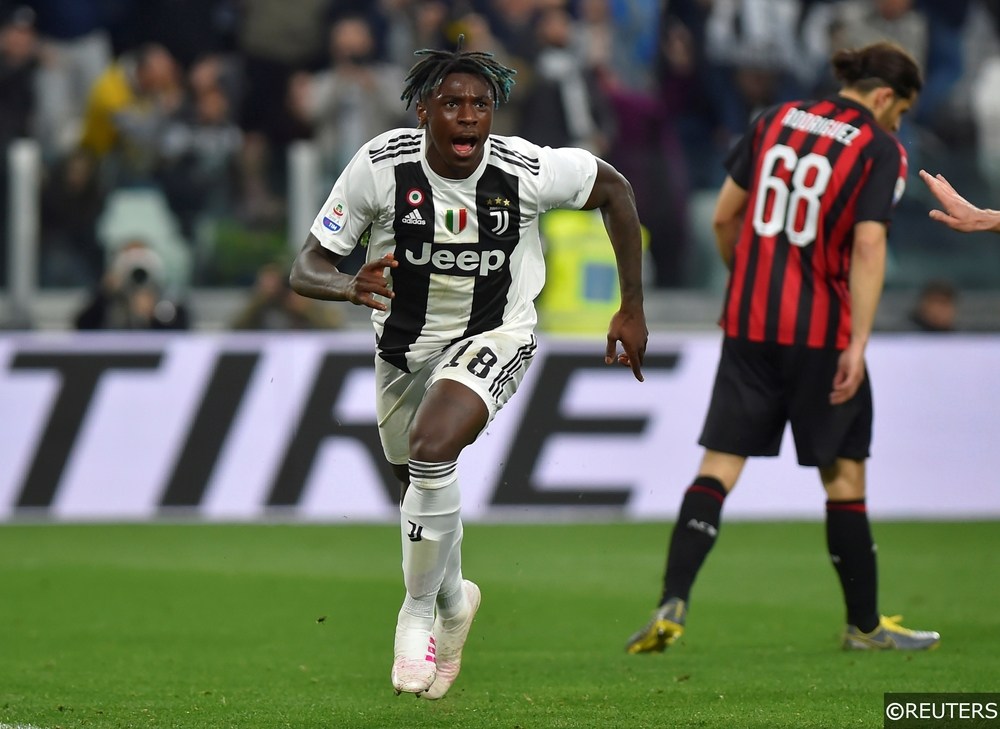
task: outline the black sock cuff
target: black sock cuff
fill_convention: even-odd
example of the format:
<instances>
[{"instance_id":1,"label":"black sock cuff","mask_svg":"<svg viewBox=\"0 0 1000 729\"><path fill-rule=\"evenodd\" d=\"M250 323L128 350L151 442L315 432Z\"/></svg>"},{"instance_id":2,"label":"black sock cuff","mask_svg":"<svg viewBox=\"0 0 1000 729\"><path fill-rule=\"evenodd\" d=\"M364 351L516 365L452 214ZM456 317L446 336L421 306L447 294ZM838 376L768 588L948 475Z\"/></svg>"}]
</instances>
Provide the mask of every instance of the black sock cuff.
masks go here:
<instances>
[{"instance_id":1,"label":"black sock cuff","mask_svg":"<svg viewBox=\"0 0 1000 729\"><path fill-rule=\"evenodd\" d=\"M726 490L723 484L716 478L711 476L699 475L694 480L692 484L687 491L689 493L695 492L706 493L715 498L722 504L728 492Z\"/></svg>"}]
</instances>

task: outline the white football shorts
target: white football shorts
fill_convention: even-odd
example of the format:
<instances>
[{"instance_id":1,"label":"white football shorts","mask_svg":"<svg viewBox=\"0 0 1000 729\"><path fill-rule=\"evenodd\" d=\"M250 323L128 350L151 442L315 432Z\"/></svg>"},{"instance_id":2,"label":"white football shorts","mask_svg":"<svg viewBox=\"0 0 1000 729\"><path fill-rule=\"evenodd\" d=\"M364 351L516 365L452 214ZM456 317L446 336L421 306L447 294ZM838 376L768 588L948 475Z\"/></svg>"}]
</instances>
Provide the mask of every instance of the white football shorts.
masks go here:
<instances>
[{"instance_id":1,"label":"white football shorts","mask_svg":"<svg viewBox=\"0 0 1000 729\"><path fill-rule=\"evenodd\" d=\"M428 388L440 379L448 378L464 384L481 397L489 410L487 426L517 389L534 355L537 345L536 339L531 332L522 335L490 331L460 340L429 359L419 371L412 373L404 372L375 355L376 405L379 432L384 452L389 463L396 465L406 464L409 459L409 433L417 411Z\"/></svg>"}]
</instances>

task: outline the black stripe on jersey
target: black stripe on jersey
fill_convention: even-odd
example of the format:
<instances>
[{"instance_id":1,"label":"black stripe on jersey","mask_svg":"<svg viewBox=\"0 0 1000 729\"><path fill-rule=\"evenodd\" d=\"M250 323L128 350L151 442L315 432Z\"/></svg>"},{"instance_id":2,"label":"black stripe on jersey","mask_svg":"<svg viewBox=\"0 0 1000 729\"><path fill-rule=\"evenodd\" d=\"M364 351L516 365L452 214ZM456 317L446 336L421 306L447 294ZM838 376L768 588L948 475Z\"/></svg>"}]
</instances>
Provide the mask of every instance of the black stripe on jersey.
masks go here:
<instances>
[{"instance_id":1,"label":"black stripe on jersey","mask_svg":"<svg viewBox=\"0 0 1000 729\"><path fill-rule=\"evenodd\" d=\"M518 349L514 357L503 366L500 373L490 387L490 394L493 396L494 400L498 400L504 388L513 378L518 369L522 368L522 363L530 361L533 357L537 347L536 338L532 335L531 340L528 344L524 345Z\"/></svg>"},{"instance_id":2,"label":"black stripe on jersey","mask_svg":"<svg viewBox=\"0 0 1000 729\"><path fill-rule=\"evenodd\" d=\"M836 348L842 309L840 298L836 295L836 291L832 286L828 286L830 299L827 311L827 326L824 344L824 348Z\"/></svg>"},{"instance_id":3,"label":"black stripe on jersey","mask_svg":"<svg viewBox=\"0 0 1000 729\"><path fill-rule=\"evenodd\" d=\"M860 183L865 171L865 163L868 157L863 152L858 156L858 161L849 171L841 188L847 194L839 195L833 203L824 219L824 239L828 240L833 231L841 222L842 217L848 209L848 204L852 197L849 191L854 191Z\"/></svg>"},{"instance_id":4,"label":"black stripe on jersey","mask_svg":"<svg viewBox=\"0 0 1000 729\"><path fill-rule=\"evenodd\" d=\"M528 171L533 175L537 176L539 173L539 169L530 166L526 163L514 157L510 156L505 152L494 147L491 151L491 155L512 165L520 167Z\"/></svg>"},{"instance_id":5,"label":"black stripe on jersey","mask_svg":"<svg viewBox=\"0 0 1000 729\"><path fill-rule=\"evenodd\" d=\"M431 186L419 162L398 163L394 168L395 180L395 208L393 226L396 246L394 253L399 266L392 271L392 284L395 296L378 343L379 353L384 360L404 371L409 372L406 355L425 324L429 292L430 274L428 268L412 264L412 256L418 256L427 241L433 240L435 215ZM408 200L408 192L414 189L423 192L421 204L414 207ZM424 224L416 224L403 219L414 212L418 213Z\"/></svg>"},{"instance_id":6,"label":"black stripe on jersey","mask_svg":"<svg viewBox=\"0 0 1000 729\"><path fill-rule=\"evenodd\" d=\"M804 345L808 342L814 299L815 280L813 262L817 249L817 245L809 245L800 250L800 259L802 270L802 278L792 343L800 345Z\"/></svg>"},{"instance_id":7,"label":"black stripe on jersey","mask_svg":"<svg viewBox=\"0 0 1000 729\"><path fill-rule=\"evenodd\" d=\"M476 196L476 210L479 234L478 246L484 255L490 251L503 251L504 261L500 268L476 279L469 321L463 338L499 327L503 322L503 316L512 280L510 269L510 259L520 239L520 218L519 178L493 165L487 165L477 185Z\"/></svg>"},{"instance_id":8,"label":"black stripe on jersey","mask_svg":"<svg viewBox=\"0 0 1000 729\"><path fill-rule=\"evenodd\" d=\"M387 141L385 145L378 149L369 151L371 161L374 162L395 157L404 154L419 151L420 143L423 132L415 134L408 134L394 137Z\"/></svg>"},{"instance_id":9,"label":"black stripe on jersey","mask_svg":"<svg viewBox=\"0 0 1000 729\"><path fill-rule=\"evenodd\" d=\"M377 157L372 157L371 162L374 163L407 155L412 156L418 156L420 151L419 144L411 148L401 149L394 152L387 152Z\"/></svg>"},{"instance_id":10,"label":"black stripe on jersey","mask_svg":"<svg viewBox=\"0 0 1000 729\"><path fill-rule=\"evenodd\" d=\"M492 148L495 150L500 151L513 158L518 159L528 165L528 168L537 172L540 168L540 163L538 158L527 155L513 149L502 140L494 136L491 136Z\"/></svg>"},{"instance_id":11,"label":"black stripe on jersey","mask_svg":"<svg viewBox=\"0 0 1000 729\"><path fill-rule=\"evenodd\" d=\"M424 133L425 132L419 131L420 132L406 133L391 138L381 147L377 149L368 151L373 156L392 149L395 149L405 144L419 143Z\"/></svg>"},{"instance_id":12,"label":"black stripe on jersey","mask_svg":"<svg viewBox=\"0 0 1000 729\"><path fill-rule=\"evenodd\" d=\"M738 331L741 337L749 337L749 324L756 283L756 275L761 245L750 245L747 255L747 262L743 280L743 286L738 311Z\"/></svg>"}]
</instances>

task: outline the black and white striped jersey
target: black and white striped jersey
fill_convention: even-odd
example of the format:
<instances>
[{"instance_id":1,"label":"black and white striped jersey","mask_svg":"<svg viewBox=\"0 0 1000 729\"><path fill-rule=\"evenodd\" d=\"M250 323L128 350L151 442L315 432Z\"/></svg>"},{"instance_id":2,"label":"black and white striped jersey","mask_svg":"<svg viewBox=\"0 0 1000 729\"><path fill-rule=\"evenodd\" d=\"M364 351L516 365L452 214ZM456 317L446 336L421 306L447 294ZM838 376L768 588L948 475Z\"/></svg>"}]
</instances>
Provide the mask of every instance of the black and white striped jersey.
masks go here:
<instances>
[{"instance_id":1,"label":"black and white striped jersey","mask_svg":"<svg viewBox=\"0 0 1000 729\"><path fill-rule=\"evenodd\" d=\"M378 136L357 153L337 181L310 229L325 248L346 256L369 230L367 260L372 261L392 252L400 265L390 271L394 297L387 312L372 311L380 357L406 371L417 371L428 357L460 339L490 330L531 332L537 321L534 302L544 283L544 257L538 229L539 215L552 208L581 209L591 193L597 173L596 157L584 150L543 148L517 137L489 136L482 163L468 179L442 179L426 163L424 130L396 129Z\"/></svg>"}]
</instances>

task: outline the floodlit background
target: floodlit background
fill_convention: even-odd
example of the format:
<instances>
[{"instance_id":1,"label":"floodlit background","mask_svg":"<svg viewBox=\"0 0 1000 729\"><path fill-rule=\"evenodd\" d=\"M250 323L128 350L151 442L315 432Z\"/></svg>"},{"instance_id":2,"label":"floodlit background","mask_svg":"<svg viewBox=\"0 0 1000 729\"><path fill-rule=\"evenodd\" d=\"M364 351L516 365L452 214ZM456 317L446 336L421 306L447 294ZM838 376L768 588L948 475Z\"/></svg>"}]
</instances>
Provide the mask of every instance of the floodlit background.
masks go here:
<instances>
[{"instance_id":1,"label":"floodlit background","mask_svg":"<svg viewBox=\"0 0 1000 729\"><path fill-rule=\"evenodd\" d=\"M944 173L973 203L1000 208L1000 1L990 0L0 0L0 480L0 729L275 727L429 728L878 727L886 692L995 691L1000 474L1000 236L956 234L926 219L932 202L915 170ZM333 180L359 146L382 130L416 123L399 98L415 49L451 47L459 37L519 70L511 102L497 113L494 131L553 146L582 145L614 164L631 180L646 233L646 309L652 333L643 383L602 363L607 319L617 306L614 259L598 215L558 211L542 218L549 281L540 299L539 352L518 394L459 463L466 527L462 566L485 595L454 690L438 704L391 695L392 628L402 595L396 485L381 456L373 413L372 328L361 308L304 300L287 289L287 270ZM728 503L719 541L695 588L687 633L665 656L626 656L623 644L655 605L670 527L701 452L696 444L717 360L724 271L715 254L710 219L726 151L759 109L782 100L831 93L830 52L880 38L896 39L925 67L926 89L900 132L912 173L892 225L886 288L869 351L876 414L868 502L879 550L880 608L944 637L935 653L859 655L838 651L843 618L839 588L823 544L823 493L814 470L798 468L787 438L780 458L752 460Z\"/></svg>"},{"instance_id":2,"label":"floodlit background","mask_svg":"<svg viewBox=\"0 0 1000 729\"><path fill-rule=\"evenodd\" d=\"M973 202L995 208L1000 197L1000 45L997 0L669 0L206 0L1 0L0 10L0 259L0 321L13 328L50 329L146 327L129 310L99 316L88 307L90 291L113 278L125 285L138 269L156 287L158 327L190 329L329 328L366 326L343 309L298 301L283 288L283 274L334 178L361 144L384 129L415 124L399 97L415 48L452 46L462 32L470 49L488 50L519 71L512 101L497 113L495 132L522 135L541 144L586 146L617 166L632 182L648 237L649 310L654 328L712 327L725 277L716 259L708 221L729 145L761 107L783 100L832 92L827 59L838 48L889 37L906 47L925 68L926 88L900 133L911 167L945 173ZM928 222L929 195L913 173L893 224L886 294L879 329L1000 329L1000 248L990 236L961 236ZM552 267L584 267L598 252L568 250L564 242L581 240L588 225L564 216L546 225ZM572 288L564 274L550 279L550 306L566 306L613 290L599 269L588 274L589 287ZM916 305L929 286L927 309Z\"/></svg>"}]
</instances>

